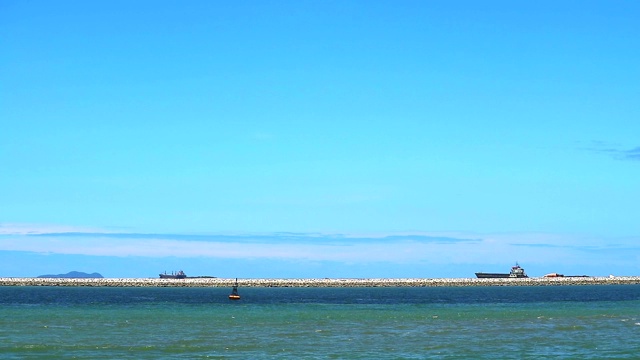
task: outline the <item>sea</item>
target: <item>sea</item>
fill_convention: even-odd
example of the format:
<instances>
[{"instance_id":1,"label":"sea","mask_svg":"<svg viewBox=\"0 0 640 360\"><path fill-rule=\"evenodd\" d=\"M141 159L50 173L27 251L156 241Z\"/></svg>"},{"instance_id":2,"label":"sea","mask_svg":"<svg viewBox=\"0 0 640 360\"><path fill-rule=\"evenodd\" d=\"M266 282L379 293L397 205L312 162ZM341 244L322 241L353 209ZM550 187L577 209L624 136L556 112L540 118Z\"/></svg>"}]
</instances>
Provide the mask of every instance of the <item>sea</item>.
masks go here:
<instances>
[{"instance_id":1,"label":"sea","mask_svg":"<svg viewBox=\"0 0 640 360\"><path fill-rule=\"evenodd\" d=\"M229 301L227 288L54 287L0 287L0 359L359 359L640 359L640 285L585 285L578 286L379 287L363 288L240 288L241 301Z\"/></svg>"}]
</instances>

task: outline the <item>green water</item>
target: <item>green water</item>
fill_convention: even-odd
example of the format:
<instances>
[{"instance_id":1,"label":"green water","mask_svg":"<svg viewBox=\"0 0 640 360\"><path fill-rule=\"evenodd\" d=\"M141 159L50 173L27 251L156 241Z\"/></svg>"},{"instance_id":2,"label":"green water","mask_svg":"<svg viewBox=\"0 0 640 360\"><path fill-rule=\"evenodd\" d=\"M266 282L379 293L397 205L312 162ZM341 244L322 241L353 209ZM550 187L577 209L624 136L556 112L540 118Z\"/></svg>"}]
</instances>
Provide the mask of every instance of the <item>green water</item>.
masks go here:
<instances>
[{"instance_id":1,"label":"green water","mask_svg":"<svg viewBox=\"0 0 640 360\"><path fill-rule=\"evenodd\" d=\"M227 289L58 289L34 288L24 289L0 288L0 295L4 294L0 318L0 359L60 358L103 359L128 358L132 359L261 358L359 359L380 358L415 359L440 358L463 359L556 358L599 359L603 358L636 359L640 357L640 303L637 287L628 287L629 296L624 296L625 288L616 288L623 297L611 300L612 287L593 287L592 291L601 291L603 301L592 295L589 301L568 300L546 290L529 289L529 295L544 292L537 299L520 302L521 290L498 289L452 290L455 296L438 289L286 289L245 289L242 301L232 302L225 299ZM495 292L500 302L481 291ZM20 296L6 295L12 291L22 291ZM394 300L395 292L404 296Z\"/></svg>"}]
</instances>

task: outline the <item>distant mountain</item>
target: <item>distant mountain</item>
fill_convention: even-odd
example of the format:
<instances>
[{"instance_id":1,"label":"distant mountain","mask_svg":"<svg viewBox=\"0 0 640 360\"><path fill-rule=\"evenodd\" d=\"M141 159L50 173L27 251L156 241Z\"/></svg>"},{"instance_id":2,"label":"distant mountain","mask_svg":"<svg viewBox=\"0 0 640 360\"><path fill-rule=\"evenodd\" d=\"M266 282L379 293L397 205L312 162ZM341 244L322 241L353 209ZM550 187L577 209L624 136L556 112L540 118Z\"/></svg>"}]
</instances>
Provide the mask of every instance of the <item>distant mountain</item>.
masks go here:
<instances>
[{"instance_id":1,"label":"distant mountain","mask_svg":"<svg viewBox=\"0 0 640 360\"><path fill-rule=\"evenodd\" d=\"M92 273L90 274L82 272L74 271L70 272L66 274L50 275L41 275L37 277L39 278L103 278L102 274L96 273Z\"/></svg>"}]
</instances>

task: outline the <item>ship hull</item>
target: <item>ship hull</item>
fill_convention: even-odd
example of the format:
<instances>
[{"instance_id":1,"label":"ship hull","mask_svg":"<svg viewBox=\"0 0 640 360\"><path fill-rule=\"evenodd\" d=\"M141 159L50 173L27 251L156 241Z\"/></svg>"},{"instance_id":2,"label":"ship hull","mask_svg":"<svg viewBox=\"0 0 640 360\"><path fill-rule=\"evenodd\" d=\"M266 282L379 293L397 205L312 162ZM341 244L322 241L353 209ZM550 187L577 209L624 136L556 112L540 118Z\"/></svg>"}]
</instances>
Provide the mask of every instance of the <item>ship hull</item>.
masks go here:
<instances>
[{"instance_id":1,"label":"ship hull","mask_svg":"<svg viewBox=\"0 0 640 360\"><path fill-rule=\"evenodd\" d=\"M475 273L476 277L479 278L509 278L511 274L507 273Z\"/></svg>"},{"instance_id":2,"label":"ship hull","mask_svg":"<svg viewBox=\"0 0 640 360\"><path fill-rule=\"evenodd\" d=\"M528 278L528 276L526 275L515 275L508 273L475 273L476 277L479 278Z\"/></svg>"},{"instance_id":3,"label":"ship hull","mask_svg":"<svg viewBox=\"0 0 640 360\"><path fill-rule=\"evenodd\" d=\"M174 275L164 274L160 274L160 278L163 279L184 279L188 277L185 275Z\"/></svg>"}]
</instances>

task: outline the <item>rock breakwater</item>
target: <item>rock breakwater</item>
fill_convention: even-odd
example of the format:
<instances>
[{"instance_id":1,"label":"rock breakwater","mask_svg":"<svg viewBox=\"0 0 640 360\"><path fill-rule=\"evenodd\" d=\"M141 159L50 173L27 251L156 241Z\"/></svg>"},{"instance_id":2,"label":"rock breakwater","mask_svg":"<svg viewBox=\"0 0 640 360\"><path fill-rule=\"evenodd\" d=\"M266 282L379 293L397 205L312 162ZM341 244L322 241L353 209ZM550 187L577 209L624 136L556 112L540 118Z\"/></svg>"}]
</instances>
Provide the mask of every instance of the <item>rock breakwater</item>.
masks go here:
<instances>
[{"instance_id":1,"label":"rock breakwater","mask_svg":"<svg viewBox=\"0 0 640 360\"><path fill-rule=\"evenodd\" d=\"M640 276L627 276L625 277L574 277L552 278L517 278L487 279L465 278L400 278L348 279L238 279L239 287L391 287L484 286L544 286L640 284ZM155 278L103 278L81 279L49 278L0 278L0 286L77 286L100 287L231 287L236 279L216 278L159 279Z\"/></svg>"}]
</instances>

